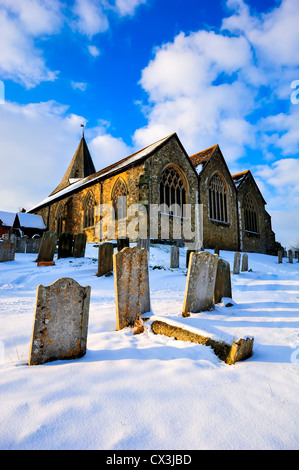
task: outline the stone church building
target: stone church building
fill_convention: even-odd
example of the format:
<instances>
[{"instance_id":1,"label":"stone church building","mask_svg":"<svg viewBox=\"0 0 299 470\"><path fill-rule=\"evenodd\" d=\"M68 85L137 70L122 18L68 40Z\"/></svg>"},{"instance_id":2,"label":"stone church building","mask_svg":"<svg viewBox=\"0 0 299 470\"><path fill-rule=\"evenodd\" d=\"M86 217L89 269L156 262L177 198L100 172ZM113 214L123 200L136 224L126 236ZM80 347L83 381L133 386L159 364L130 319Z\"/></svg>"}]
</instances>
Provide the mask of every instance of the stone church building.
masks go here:
<instances>
[{"instance_id":1,"label":"stone church building","mask_svg":"<svg viewBox=\"0 0 299 470\"><path fill-rule=\"evenodd\" d=\"M189 220L193 238L182 231L181 241L189 242L197 238L197 221L199 217L198 207L201 207L202 226L202 243L204 248L266 253L275 253L275 236L271 227L271 218L265 209L266 203L249 169L237 175L231 175L218 144L189 157L176 132L119 161L97 172L96 171L84 135L62 180L49 196L28 212L41 215L48 230L54 230L59 234L63 232L79 233L86 232L88 242L99 242L107 238L114 239L122 235L121 224L125 221L127 226L136 216L135 210L130 212L132 205L142 204L146 216L138 222L144 226L147 236L156 241L170 241L174 239L174 225ZM152 207L158 207L157 227L153 231L151 213ZM115 231L109 238L106 232L114 221ZM99 207L112 207L111 213L100 213ZM163 229L166 220L169 227L169 235L165 237ZM189 213L183 212L187 205L190 209Z\"/></svg>"}]
</instances>

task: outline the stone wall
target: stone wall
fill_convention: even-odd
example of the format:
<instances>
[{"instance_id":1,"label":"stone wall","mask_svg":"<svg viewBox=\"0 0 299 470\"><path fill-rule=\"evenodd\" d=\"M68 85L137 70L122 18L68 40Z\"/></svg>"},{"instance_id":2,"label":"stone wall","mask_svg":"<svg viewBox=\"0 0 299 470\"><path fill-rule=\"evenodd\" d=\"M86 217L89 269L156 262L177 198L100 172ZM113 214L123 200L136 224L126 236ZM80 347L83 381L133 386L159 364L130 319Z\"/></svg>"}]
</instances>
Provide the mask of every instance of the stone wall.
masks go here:
<instances>
[{"instance_id":1,"label":"stone wall","mask_svg":"<svg viewBox=\"0 0 299 470\"><path fill-rule=\"evenodd\" d=\"M202 171L200 177L200 203L203 204L203 242L205 248L213 248L217 247L224 250L239 250L238 227L237 198L235 186L228 169L219 150L217 150ZM227 190L228 206L228 223L212 221L209 216L209 185L211 177L216 173L220 174L225 182Z\"/></svg>"}]
</instances>

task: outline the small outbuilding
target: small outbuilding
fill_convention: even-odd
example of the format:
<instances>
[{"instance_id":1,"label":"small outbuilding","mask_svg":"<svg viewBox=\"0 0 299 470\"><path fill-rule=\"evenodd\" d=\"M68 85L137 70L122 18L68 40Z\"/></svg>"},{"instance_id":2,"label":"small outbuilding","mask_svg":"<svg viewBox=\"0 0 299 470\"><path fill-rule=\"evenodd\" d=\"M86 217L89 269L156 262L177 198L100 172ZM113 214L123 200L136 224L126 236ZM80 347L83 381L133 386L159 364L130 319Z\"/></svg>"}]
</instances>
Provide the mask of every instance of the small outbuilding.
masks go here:
<instances>
[{"instance_id":1,"label":"small outbuilding","mask_svg":"<svg viewBox=\"0 0 299 470\"><path fill-rule=\"evenodd\" d=\"M0 211L0 236L1 238L4 234L8 234L12 227L16 216L16 213L7 212L3 211Z\"/></svg>"},{"instance_id":2,"label":"small outbuilding","mask_svg":"<svg viewBox=\"0 0 299 470\"><path fill-rule=\"evenodd\" d=\"M39 215L26 213L22 212L18 212L15 216L12 228L14 232L15 231L21 231L21 235L31 238L35 236L42 236L42 235L46 229L45 223L44 222L42 216Z\"/></svg>"}]
</instances>

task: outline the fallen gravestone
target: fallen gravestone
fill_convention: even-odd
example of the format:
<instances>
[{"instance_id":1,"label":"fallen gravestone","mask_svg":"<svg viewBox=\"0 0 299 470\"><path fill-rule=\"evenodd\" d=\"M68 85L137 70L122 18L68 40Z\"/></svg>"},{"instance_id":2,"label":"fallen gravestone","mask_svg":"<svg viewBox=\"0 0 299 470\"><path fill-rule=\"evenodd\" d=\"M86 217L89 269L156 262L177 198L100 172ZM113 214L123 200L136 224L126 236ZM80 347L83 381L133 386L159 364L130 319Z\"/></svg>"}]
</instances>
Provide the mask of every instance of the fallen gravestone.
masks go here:
<instances>
[{"instance_id":1,"label":"fallen gravestone","mask_svg":"<svg viewBox=\"0 0 299 470\"><path fill-rule=\"evenodd\" d=\"M149 272L148 271L148 253L144 248L140 249L137 246L124 248L121 252L116 252L113 256L114 279L115 285L116 319L116 323L117 331L127 326L133 326L143 313L150 312Z\"/></svg>"},{"instance_id":2,"label":"fallen gravestone","mask_svg":"<svg viewBox=\"0 0 299 470\"><path fill-rule=\"evenodd\" d=\"M181 327L175 326L159 320L155 320L152 324L152 330L155 334L159 334L174 338L178 340L189 341L208 346L210 346L219 359L230 365L234 364L238 361L244 360L250 357L252 354L254 338L249 337L241 338L237 341L233 341L231 345L223 341L213 339L209 337L198 334Z\"/></svg>"},{"instance_id":3,"label":"fallen gravestone","mask_svg":"<svg viewBox=\"0 0 299 470\"><path fill-rule=\"evenodd\" d=\"M214 293L214 304L220 303L223 298L227 298L232 299L231 277L230 266L229 262L221 258L218 258L218 261L216 277Z\"/></svg>"},{"instance_id":4,"label":"fallen gravestone","mask_svg":"<svg viewBox=\"0 0 299 470\"><path fill-rule=\"evenodd\" d=\"M190 258L187 278L182 315L184 316L188 316L192 313L196 313L207 310L210 310L214 308L214 301L213 301L216 278L218 259L218 255L212 254L208 252L200 252L198 253L191 253Z\"/></svg>"},{"instance_id":5,"label":"fallen gravestone","mask_svg":"<svg viewBox=\"0 0 299 470\"><path fill-rule=\"evenodd\" d=\"M82 287L74 280L69 278L61 278L49 286L39 285L37 289L36 306L29 358L29 365L36 365L55 360L68 359L76 359L85 355L86 350L90 297L90 286Z\"/></svg>"}]
</instances>

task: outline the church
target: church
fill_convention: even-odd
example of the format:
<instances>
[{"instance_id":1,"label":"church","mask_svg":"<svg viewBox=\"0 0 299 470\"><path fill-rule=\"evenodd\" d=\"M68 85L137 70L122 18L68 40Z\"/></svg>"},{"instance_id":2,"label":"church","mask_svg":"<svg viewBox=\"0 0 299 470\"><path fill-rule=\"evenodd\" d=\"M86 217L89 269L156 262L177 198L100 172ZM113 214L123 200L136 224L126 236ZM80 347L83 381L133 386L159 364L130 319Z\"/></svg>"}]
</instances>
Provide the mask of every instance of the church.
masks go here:
<instances>
[{"instance_id":1,"label":"church","mask_svg":"<svg viewBox=\"0 0 299 470\"><path fill-rule=\"evenodd\" d=\"M265 208L266 203L249 169L236 175L231 174L218 144L190 156L186 152L177 134L174 133L99 171L96 171L83 133L80 143L61 181L49 196L30 210L29 213L41 215L48 230L56 231L59 236L62 232L79 233L86 233L88 242L100 242L104 240L122 237L121 224L128 225L135 214L130 213L130 207L142 207L146 216L141 223L146 225L146 236L153 242L174 243L174 227L189 219L192 235L181 233L180 243L191 242L198 238L197 229L200 216L202 248L210 249L277 254L275 236L271 226L271 218ZM152 219L149 215L152 207L157 207L159 216L155 230L151 227ZM110 215L98 210L99 207L112 208ZM163 229L166 220L170 231L166 237ZM116 228L109 238L109 227L113 224ZM189 207L188 214L184 208Z\"/></svg>"}]
</instances>

